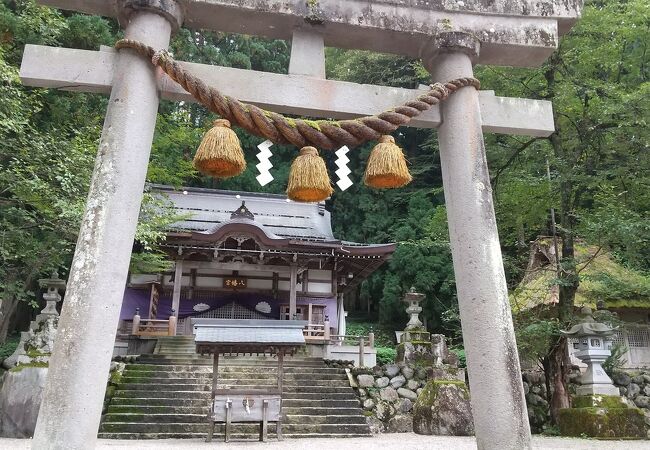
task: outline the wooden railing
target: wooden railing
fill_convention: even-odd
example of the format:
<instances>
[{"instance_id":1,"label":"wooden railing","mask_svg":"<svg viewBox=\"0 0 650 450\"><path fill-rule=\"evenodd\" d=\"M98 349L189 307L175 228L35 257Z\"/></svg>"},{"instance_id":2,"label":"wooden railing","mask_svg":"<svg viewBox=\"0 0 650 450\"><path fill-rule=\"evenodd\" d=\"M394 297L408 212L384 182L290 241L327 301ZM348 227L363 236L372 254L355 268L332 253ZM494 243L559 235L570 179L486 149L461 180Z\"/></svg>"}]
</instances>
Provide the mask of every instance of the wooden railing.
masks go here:
<instances>
[{"instance_id":1,"label":"wooden railing","mask_svg":"<svg viewBox=\"0 0 650 450\"><path fill-rule=\"evenodd\" d=\"M357 345L358 343L359 349L359 360L358 358L359 367L364 367L364 361L365 347L374 348L375 342L375 338L374 333L370 332L367 336L345 335L331 335L330 342L334 344L341 345Z\"/></svg>"},{"instance_id":2,"label":"wooden railing","mask_svg":"<svg viewBox=\"0 0 650 450\"><path fill-rule=\"evenodd\" d=\"M303 329L303 333L306 343L328 343L330 340L330 325L329 321L326 321L322 324L309 324Z\"/></svg>"},{"instance_id":3,"label":"wooden railing","mask_svg":"<svg viewBox=\"0 0 650 450\"><path fill-rule=\"evenodd\" d=\"M143 319L137 314L133 317L131 334L138 336L174 336L176 333L176 327L177 319L174 315L170 316L168 320L154 319Z\"/></svg>"}]
</instances>

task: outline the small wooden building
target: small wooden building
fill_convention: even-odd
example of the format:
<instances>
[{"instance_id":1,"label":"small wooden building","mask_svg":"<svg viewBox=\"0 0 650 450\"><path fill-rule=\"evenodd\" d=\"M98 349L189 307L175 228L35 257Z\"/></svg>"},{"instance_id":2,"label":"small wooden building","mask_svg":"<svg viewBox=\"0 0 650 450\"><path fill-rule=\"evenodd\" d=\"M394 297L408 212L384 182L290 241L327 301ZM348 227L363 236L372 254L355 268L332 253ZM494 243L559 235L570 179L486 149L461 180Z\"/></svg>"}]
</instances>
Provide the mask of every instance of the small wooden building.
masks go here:
<instances>
[{"instance_id":1,"label":"small wooden building","mask_svg":"<svg viewBox=\"0 0 650 450\"><path fill-rule=\"evenodd\" d=\"M162 247L174 263L168 272L156 274L131 275L125 292L121 315L120 336L132 335L132 321L137 311L142 326L153 334L193 334L191 318L303 320L309 322L304 336L308 342L319 342L334 334L345 334L345 311L342 296L353 289L389 258L395 250L396 244L367 244L343 241L333 236L330 215L323 203L295 203L280 195L238 192L192 188L177 190L167 186L155 185L153 191L168 198L176 212L184 218L174 225ZM170 316L177 322L170 324Z\"/></svg>"}]
</instances>

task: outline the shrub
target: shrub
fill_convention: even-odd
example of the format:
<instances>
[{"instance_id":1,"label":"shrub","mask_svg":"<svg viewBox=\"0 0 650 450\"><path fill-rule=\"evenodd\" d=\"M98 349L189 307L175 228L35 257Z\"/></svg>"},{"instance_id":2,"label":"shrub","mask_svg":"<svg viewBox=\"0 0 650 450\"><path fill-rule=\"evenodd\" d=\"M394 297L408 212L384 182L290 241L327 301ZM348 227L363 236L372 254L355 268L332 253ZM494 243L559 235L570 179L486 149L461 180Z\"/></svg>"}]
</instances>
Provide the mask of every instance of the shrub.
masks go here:
<instances>
[{"instance_id":1,"label":"shrub","mask_svg":"<svg viewBox=\"0 0 650 450\"><path fill-rule=\"evenodd\" d=\"M16 349L20 340L19 333L14 335L10 336L4 344L0 345L0 362L1 362L8 357L11 356Z\"/></svg>"},{"instance_id":2,"label":"shrub","mask_svg":"<svg viewBox=\"0 0 650 450\"><path fill-rule=\"evenodd\" d=\"M376 356L378 365L382 365L394 363L397 355L396 349L388 347L377 347L376 350L377 351Z\"/></svg>"},{"instance_id":3,"label":"shrub","mask_svg":"<svg viewBox=\"0 0 650 450\"><path fill-rule=\"evenodd\" d=\"M393 329L375 323L363 321L349 317L346 326L346 335L362 336L366 336L372 331L375 335L375 343L376 347L393 347L395 344L395 335Z\"/></svg>"},{"instance_id":4,"label":"shrub","mask_svg":"<svg viewBox=\"0 0 650 450\"><path fill-rule=\"evenodd\" d=\"M450 350L448 351L455 353L459 359L459 365L457 365L461 368L465 368L466 366L466 358L465 349L462 347L453 347L448 349Z\"/></svg>"},{"instance_id":5,"label":"shrub","mask_svg":"<svg viewBox=\"0 0 650 450\"><path fill-rule=\"evenodd\" d=\"M622 344L614 344L612 347L610 357L609 355L602 365L602 366L606 373L611 377L613 376L613 373L619 370L624 366L627 361L624 355L628 352L628 348Z\"/></svg>"}]
</instances>

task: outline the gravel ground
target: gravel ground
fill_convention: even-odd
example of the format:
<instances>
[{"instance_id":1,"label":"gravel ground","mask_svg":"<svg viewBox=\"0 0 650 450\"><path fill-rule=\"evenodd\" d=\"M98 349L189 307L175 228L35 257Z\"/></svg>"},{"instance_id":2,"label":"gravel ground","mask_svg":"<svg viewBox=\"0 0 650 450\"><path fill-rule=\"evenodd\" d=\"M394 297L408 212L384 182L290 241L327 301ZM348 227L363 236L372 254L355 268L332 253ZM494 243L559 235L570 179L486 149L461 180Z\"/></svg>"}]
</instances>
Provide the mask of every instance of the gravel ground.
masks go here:
<instances>
[{"instance_id":1,"label":"gravel ground","mask_svg":"<svg viewBox=\"0 0 650 450\"><path fill-rule=\"evenodd\" d=\"M437 450L462 450L477 449L474 438L464 437L421 436L409 433L402 434L389 434L367 438L337 439L306 439L286 440L282 442L270 441L265 443L255 442L229 442L228 448L238 449L253 448L268 450L315 450L319 447L332 447L338 450ZM596 440L541 437L535 436L533 440L533 449L584 449L595 450L599 449L618 450L650 449L650 443L646 441L600 441ZM99 440L96 448L113 450L128 449L143 449L169 450L224 448L222 441L216 440L209 444L201 440L166 440L144 441L108 440ZM30 440L8 439L0 438L0 450L25 450L30 449Z\"/></svg>"}]
</instances>

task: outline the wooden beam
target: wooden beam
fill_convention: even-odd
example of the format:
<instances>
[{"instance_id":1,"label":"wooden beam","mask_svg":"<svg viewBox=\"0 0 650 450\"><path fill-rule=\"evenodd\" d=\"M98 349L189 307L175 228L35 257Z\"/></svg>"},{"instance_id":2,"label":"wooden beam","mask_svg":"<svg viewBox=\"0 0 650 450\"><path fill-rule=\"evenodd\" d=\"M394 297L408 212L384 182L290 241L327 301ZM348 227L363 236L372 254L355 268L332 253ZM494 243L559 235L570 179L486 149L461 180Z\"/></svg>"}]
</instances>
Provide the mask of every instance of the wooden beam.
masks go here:
<instances>
[{"instance_id":1,"label":"wooden beam","mask_svg":"<svg viewBox=\"0 0 650 450\"><path fill-rule=\"evenodd\" d=\"M229 263L225 263L214 261L196 261L184 260L184 269L188 268L197 269L209 269L233 271L264 272L271 272L286 273L290 272L290 266L272 265L260 265L235 262ZM205 275L199 274L200 277Z\"/></svg>"},{"instance_id":2,"label":"wooden beam","mask_svg":"<svg viewBox=\"0 0 650 450\"><path fill-rule=\"evenodd\" d=\"M194 73L203 79L206 83L219 89L225 94L280 113L323 118L345 119L378 113L417 97L419 90L360 84L295 75L286 75L191 63L183 63ZM21 81L26 85L83 92L110 93L113 76L113 68L117 58L116 51L93 51L26 45L20 72ZM481 91L479 95L483 130L487 132L513 134L538 137L548 137L554 130L551 101L498 97L491 91ZM193 98L164 74L159 75L159 85L163 98L179 101L194 102ZM410 126L422 128L437 128L441 122L439 107L435 106L411 122Z\"/></svg>"}]
</instances>

